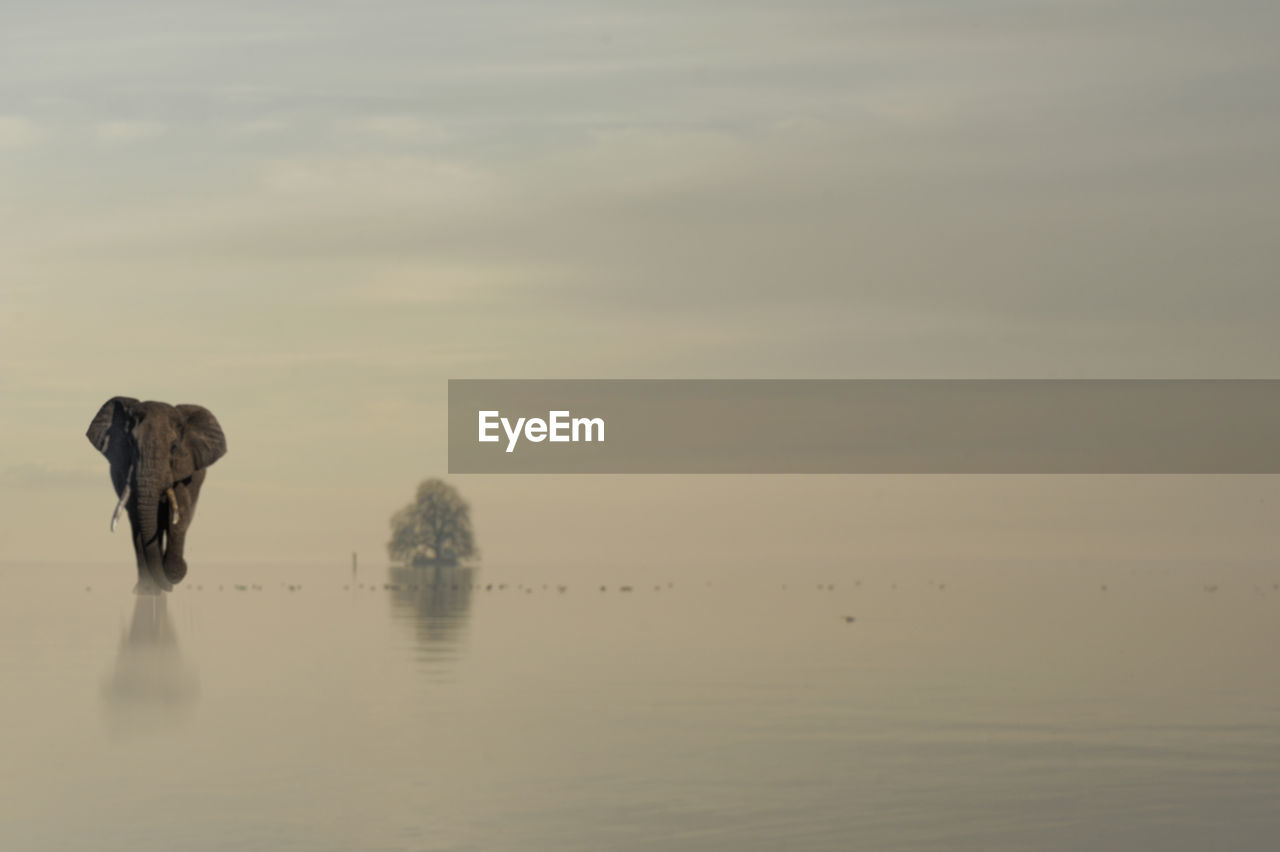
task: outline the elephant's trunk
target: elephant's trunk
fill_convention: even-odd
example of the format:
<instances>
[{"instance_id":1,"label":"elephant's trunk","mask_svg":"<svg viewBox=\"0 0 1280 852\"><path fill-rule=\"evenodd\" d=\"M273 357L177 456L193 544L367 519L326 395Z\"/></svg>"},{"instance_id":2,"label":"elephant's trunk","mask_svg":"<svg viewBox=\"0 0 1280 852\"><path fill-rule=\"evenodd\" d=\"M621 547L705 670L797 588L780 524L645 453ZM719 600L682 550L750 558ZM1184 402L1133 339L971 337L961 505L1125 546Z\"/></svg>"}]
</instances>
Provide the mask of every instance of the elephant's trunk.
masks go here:
<instances>
[{"instance_id":1,"label":"elephant's trunk","mask_svg":"<svg viewBox=\"0 0 1280 852\"><path fill-rule=\"evenodd\" d=\"M163 555L159 527L160 502L165 490L169 487L167 465L159 464L153 459L144 457L139 460L135 506L137 512L144 561L147 571L160 588L172 587L164 578L162 565Z\"/></svg>"},{"instance_id":2,"label":"elephant's trunk","mask_svg":"<svg viewBox=\"0 0 1280 852\"><path fill-rule=\"evenodd\" d=\"M143 546L149 546L153 543L157 543L160 488L154 484L145 484L140 481L136 501L136 508L138 512Z\"/></svg>"}]
</instances>

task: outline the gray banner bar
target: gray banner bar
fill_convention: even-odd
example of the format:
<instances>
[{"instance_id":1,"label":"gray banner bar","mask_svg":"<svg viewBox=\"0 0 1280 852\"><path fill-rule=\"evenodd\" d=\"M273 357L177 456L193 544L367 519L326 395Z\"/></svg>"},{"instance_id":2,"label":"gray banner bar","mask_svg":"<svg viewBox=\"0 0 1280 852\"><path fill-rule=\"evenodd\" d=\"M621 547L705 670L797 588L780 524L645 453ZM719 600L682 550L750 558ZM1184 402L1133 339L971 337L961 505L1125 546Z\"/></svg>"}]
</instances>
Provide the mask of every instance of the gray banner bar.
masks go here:
<instances>
[{"instance_id":1,"label":"gray banner bar","mask_svg":"<svg viewBox=\"0 0 1280 852\"><path fill-rule=\"evenodd\" d=\"M798 473L1166 473L1197 474L1280 473L1280 380L449 380L449 473Z\"/></svg>"}]
</instances>

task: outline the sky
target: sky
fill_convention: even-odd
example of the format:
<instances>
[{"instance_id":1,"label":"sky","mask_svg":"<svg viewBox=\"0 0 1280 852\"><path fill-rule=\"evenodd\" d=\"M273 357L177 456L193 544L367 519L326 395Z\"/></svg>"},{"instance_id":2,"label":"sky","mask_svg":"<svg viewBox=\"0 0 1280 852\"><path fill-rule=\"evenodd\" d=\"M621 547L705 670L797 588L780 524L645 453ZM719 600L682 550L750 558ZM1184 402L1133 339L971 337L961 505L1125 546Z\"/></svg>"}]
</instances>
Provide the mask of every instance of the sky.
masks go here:
<instances>
[{"instance_id":1,"label":"sky","mask_svg":"<svg viewBox=\"0 0 1280 852\"><path fill-rule=\"evenodd\" d=\"M161 3L7 1L0 39L0 435L0 561L131 561L127 537L105 533L112 504L105 463L82 436L97 407L112 395L204 404L220 418L231 450L211 471L191 537L190 561L382 559L388 519L425 476L445 474L445 391L448 378L1280 378L1280 288L1276 288L1280 129L1280 9L1254 2L706 2ZM678 553L693 561L975 556L1270 557L1279 491L1274 478L456 477L472 504L486 561L592 564Z\"/></svg>"}]
</instances>

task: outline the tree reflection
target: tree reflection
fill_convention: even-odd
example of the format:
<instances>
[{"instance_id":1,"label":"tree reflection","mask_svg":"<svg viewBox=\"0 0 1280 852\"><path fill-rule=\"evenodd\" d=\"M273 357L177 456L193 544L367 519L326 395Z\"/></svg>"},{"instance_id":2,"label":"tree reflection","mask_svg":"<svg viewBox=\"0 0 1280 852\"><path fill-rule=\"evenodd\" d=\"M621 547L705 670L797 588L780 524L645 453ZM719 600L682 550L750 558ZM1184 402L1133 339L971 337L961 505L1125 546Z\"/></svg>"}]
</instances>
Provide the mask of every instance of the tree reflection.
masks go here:
<instances>
[{"instance_id":1,"label":"tree reflection","mask_svg":"<svg viewBox=\"0 0 1280 852\"><path fill-rule=\"evenodd\" d=\"M459 655L461 643L465 636L470 613L473 573L472 568L441 566L413 567L392 566L389 570L390 597L393 614L413 621L421 648L432 658L452 659Z\"/></svg>"},{"instance_id":2,"label":"tree reflection","mask_svg":"<svg viewBox=\"0 0 1280 852\"><path fill-rule=\"evenodd\" d=\"M140 734L168 727L186 717L194 706L199 694L198 678L194 670L182 657L175 632L167 610L167 595L139 595L135 597L131 621L120 642L113 671L104 680L102 692L104 709L109 729L118 734Z\"/></svg>"}]
</instances>

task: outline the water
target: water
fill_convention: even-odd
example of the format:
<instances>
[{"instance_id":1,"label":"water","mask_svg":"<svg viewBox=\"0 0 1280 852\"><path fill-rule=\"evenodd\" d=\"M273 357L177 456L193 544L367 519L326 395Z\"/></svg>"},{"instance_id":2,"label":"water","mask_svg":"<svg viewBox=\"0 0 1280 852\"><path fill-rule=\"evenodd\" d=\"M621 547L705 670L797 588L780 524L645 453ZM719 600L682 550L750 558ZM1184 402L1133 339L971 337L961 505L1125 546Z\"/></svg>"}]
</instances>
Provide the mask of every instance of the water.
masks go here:
<instances>
[{"instance_id":1,"label":"water","mask_svg":"<svg viewBox=\"0 0 1280 852\"><path fill-rule=\"evenodd\" d=\"M566 575L526 566L489 566L474 578L480 587L386 589L387 573L364 570L353 587L349 569L316 566L194 567L189 582L163 600L130 596L127 565L0 568L0 720L0 849L754 850L1274 849L1280 841L1280 591L1280 573L1267 567L1028 566L920 566L865 570L783 566L746 577L688 569Z\"/></svg>"}]
</instances>

